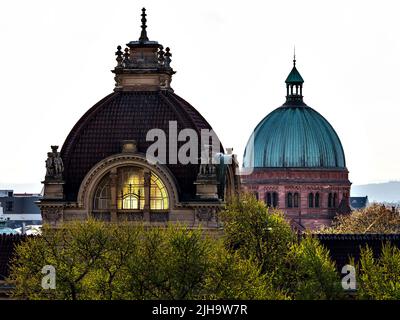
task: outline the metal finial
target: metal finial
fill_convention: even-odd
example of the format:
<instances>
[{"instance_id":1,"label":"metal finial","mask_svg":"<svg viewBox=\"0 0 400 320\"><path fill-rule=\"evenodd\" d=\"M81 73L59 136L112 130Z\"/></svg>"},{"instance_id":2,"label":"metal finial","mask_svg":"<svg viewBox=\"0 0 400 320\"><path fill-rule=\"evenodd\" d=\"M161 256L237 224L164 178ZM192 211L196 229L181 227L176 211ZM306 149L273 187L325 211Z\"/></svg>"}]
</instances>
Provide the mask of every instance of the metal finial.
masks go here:
<instances>
[{"instance_id":1,"label":"metal finial","mask_svg":"<svg viewBox=\"0 0 400 320\"><path fill-rule=\"evenodd\" d=\"M139 40L141 42L149 41L149 37L148 39L147 34L146 27L147 29L146 21L147 23L146 14L146 9L144 8L142 8L142 12L141 17L142 15L141 23L142 21L141 29L142 27L141 34Z\"/></svg>"},{"instance_id":2,"label":"metal finial","mask_svg":"<svg viewBox=\"0 0 400 320\"><path fill-rule=\"evenodd\" d=\"M293 65L296 66L296 56L295 45L294 47L294 52Z\"/></svg>"}]
</instances>

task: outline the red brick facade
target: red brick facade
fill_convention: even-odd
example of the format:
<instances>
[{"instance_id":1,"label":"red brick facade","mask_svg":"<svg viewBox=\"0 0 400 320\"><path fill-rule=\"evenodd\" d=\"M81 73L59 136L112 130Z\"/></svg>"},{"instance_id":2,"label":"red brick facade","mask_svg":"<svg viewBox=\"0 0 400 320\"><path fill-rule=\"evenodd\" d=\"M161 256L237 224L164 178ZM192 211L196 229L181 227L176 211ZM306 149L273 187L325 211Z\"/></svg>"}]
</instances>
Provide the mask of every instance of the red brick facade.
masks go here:
<instances>
[{"instance_id":1,"label":"red brick facade","mask_svg":"<svg viewBox=\"0 0 400 320\"><path fill-rule=\"evenodd\" d=\"M280 168L255 168L253 174L242 177L242 186L244 191L253 193L257 196L259 200L283 210L289 220L302 225L308 229L316 229L324 225L330 225L334 216L337 214L339 205L342 201L348 206L351 182L348 179L348 171L344 169Z\"/></svg>"}]
</instances>

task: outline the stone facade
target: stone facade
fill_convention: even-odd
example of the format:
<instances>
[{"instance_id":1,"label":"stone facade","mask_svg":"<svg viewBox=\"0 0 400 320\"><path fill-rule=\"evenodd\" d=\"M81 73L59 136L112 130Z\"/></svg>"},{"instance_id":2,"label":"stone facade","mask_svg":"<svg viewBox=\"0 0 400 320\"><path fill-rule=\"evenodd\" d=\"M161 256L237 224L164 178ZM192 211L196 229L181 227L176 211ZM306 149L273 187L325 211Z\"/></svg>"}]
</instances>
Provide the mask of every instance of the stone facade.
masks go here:
<instances>
[{"instance_id":1,"label":"stone facade","mask_svg":"<svg viewBox=\"0 0 400 320\"><path fill-rule=\"evenodd\" d=\"M219 228L218 212L226 205L224 199L227 199L235 194L237 190L236 180L233 175L238 163L234 162L227 167L225 195L223 199L218 195L216 187L217 183L214 170L209 173L199 172L199 179L194 182L198 190L199 195L197 200L185 202L179 199L178 186L173 175L166 165L149 163L144 154L139 153L131 140L127 140L122 146L122 152L108 157L96 164L86 175L81 184L76 202L66 201L66 196L63 190L64 182L60 174L56 177L47 175L44 181L44 196L38 203L41 210L43 222L55 227L60 226L62 223L93 218L100 220L112 222L127 221L138 221L145 224L154 225L162 225L168 222L186 224L191 227L196 227L200 225L207 228ZM139 210L129 210L117 208L117 175L118 169L127 167L143 168L145 177L144 187L145 193L144 207ZM150 173L156 174L162 181L166 188L169 206L167 210L150 210ZM95 211L94 204L96 190L104 177L110 177L110 204L105 210Z\"/></svg>"},{"instance_id":2,"label":"stone facade","mask_svg":"<svg viewBox=\"0 0 400 320\"><path fill-rule=\"evenodd\" d=\"M329 226L334 216L340 212L339 207L349 205L349 198L351 182L348 179L348 171L339 169L281 168L255 168L253 174L242 177L242 189L247 192L251 192L257 196L259 200L268 203L268 196L273 201L273 192L277 195L276 207L283 210L290 221L301 227L308 229L316 229L322 226ZM295 205L294 196L297 192L298 202L296 207ZM292 204L289 208L289 194L292 194ZM310 194L314 195L310 206ZM318 204L315 198L318 193ZM272 202L270 206L275 206Z\"/></svg>"},{"instance_id":3,"label":"stone facade","mask_svg":"<svg viewBox=\"0 0 400 320\"><path fill-rule=\"evenodd\" d=\"M186 131L200 140L204 132L211 132L212 128L197 110L183 99L174 93L170 85L174 71L171 66L171 52L156 41L149 40L146 29L146 13L143 7L141 33L139 40L129 42L123 50L121 46L117 46L116 58L117 64L113 70L115 82L114 92L105 97L87 111L71 130L59 153L57 146L52 146L46 161L46 172L43 198L38 202L44 222L56 227L66 222L93 218L110 222L129 221L138 221L152 225L162 225L168 222L180 222L194 227L200 224L210 228L219 227L218 214L226 200L238 191L238 179L234 176L237 166L236 160L216 166L211 162L196 161L186 162L176 161L178 150L187 142L178 137L178 133ZM163 134L165 142L156 149L166 156L159 161L148 161L146 154L155 141L148 138L148 134L155 131ZM220 142L217 138L216 148L212 156L228 157L234 158L230 152L225 156ZM201 147L197 142L191 141L190 153L201 152ZM158 144L163 141L157 134L157 139Z\"/></svg>"}]
</instances>

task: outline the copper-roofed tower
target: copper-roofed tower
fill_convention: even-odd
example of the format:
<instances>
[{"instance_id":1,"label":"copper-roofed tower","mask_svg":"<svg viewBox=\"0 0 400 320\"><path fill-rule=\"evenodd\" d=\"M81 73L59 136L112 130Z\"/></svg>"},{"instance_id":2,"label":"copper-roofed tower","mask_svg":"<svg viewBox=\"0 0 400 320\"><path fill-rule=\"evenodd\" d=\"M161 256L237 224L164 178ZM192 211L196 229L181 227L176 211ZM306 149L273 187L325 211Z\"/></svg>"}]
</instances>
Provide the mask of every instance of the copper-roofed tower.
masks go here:
<instances>
[{"instance_id":1,"label":"copper-roofed tower","mask_svg":"<svg viewBox=\"0 0 400 320\"><path fill-rule=\"evenodd\" d=\"M297 228L317 228L323 225L329 225L335 215L350 213L349 205L350 183L346 166L344 150L337 134L334 129L322 115L303 102L303 79L296 67L296 61L294 57L292 69L286 80L286 100L284 104L270 113L257 125L246 147L244 155L244 167L252 170L252 174L243 177L242 183L245 190L253 193L269 206L282 209Z\"/></svg>"},{"instance_id":2,"label":"copper-roofed tower","mask_svg":"<svg viewBox=\"0 0 400 320\"><path fill-rule=\"evenodd\" d=\"M182 146L187 146L188 134L200 137L203 130L209 132L213 129L197 110L183 99L174 93L170 85L174 72L171 66L171 51L155 41L151 41L147 35L146 14L143 8L141 32L138 40L129 42L124 50L119 45L115 54L117 63L114 71L116 84L113 92L102 99L87 111L71 130L59 153L57 146L53 146L46 161L47 170L44 185L44 197L39 203L44 221L57 225L61 222L92 217L106 221L137 220L153 223L163 223L169 221L181 221L194 225L202 222L210 227L217 226L216 213L224 204L225 199L235 192L238 183L234 175L235 162L231 164L202 165L195 161L181 163L176 155ZM158 141L153 134L155 129L165 133L166 144L164 149L158 149L165 152L165 161L154 162L147 159L146 152ZM194 158L200 158L201 151L200 142L190 152L195 154ZM222 146L218 144L218 153L214 156L224 158Z\"/></svg>"},{"instance_id":3,"label":"copper-roofed tower","mask_svg":"<svg viewBox=\"0 0 400 320\"><path fill-rule=\"evenodd\" d=\"M286 80L285 81L286 85L287 93L286 97L288 102L303 102L302 88L304 81L302 77L298 71L296 67L296 58L294 54L293 65L293 67Z\"/></svg>"}]
</instances>

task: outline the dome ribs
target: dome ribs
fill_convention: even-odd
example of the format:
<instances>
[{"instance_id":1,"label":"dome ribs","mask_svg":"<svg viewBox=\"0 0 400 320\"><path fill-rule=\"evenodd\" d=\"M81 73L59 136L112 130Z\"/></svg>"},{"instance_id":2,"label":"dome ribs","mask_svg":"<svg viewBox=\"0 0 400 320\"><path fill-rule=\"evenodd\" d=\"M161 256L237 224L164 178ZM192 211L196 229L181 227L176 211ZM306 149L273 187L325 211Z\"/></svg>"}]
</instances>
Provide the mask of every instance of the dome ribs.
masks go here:
<instances>
[{"instance_id":1,"label":"dome ribs","mask_svg":"<svg viewBox=\"0 0 400 320\"><path fill-rule=\"evenodd\" d=\"M144 153L152 142L146 142L146 134L150 129L159 128L168 134L169 128L169 121L177 121L178 129L191 128L200 133L201 129L211 129L208 123L197 111L181 98L171 92L149 91L116 91L98 102L84 114L74 126L63 145L62 154L65 165L64 178L65 182L64 191L68 201L75 201L81 182L88 171L98 162L108 156L121 152L121 140L136 139L138 146L138 151ZM189 200L195 198L195 187L193 183L196 179L199 165L183 165L177 164L168 166L175 177L179 185L181 200ZM179 142L178 147L185 142Z\"/></svg>"},{"instance_id":2,"label":"dome ribs","mask_svg":"<svg viewBox=\"0 0 400 320\"><path fill-rule=\"evenodd\" d=\"M275 168L337 168L346 169L345 160L343 148L339 138L334 129L325 118L313 109L305 105L300 106L296 104L292 105L285 103L283 106L276 109L266 116L257 126L254 132L254 147L249 147L250 139L245 149L244 162L244 166L250 166L250 150L254 150L254 167Z\"/></svg>"}]
</instances>

